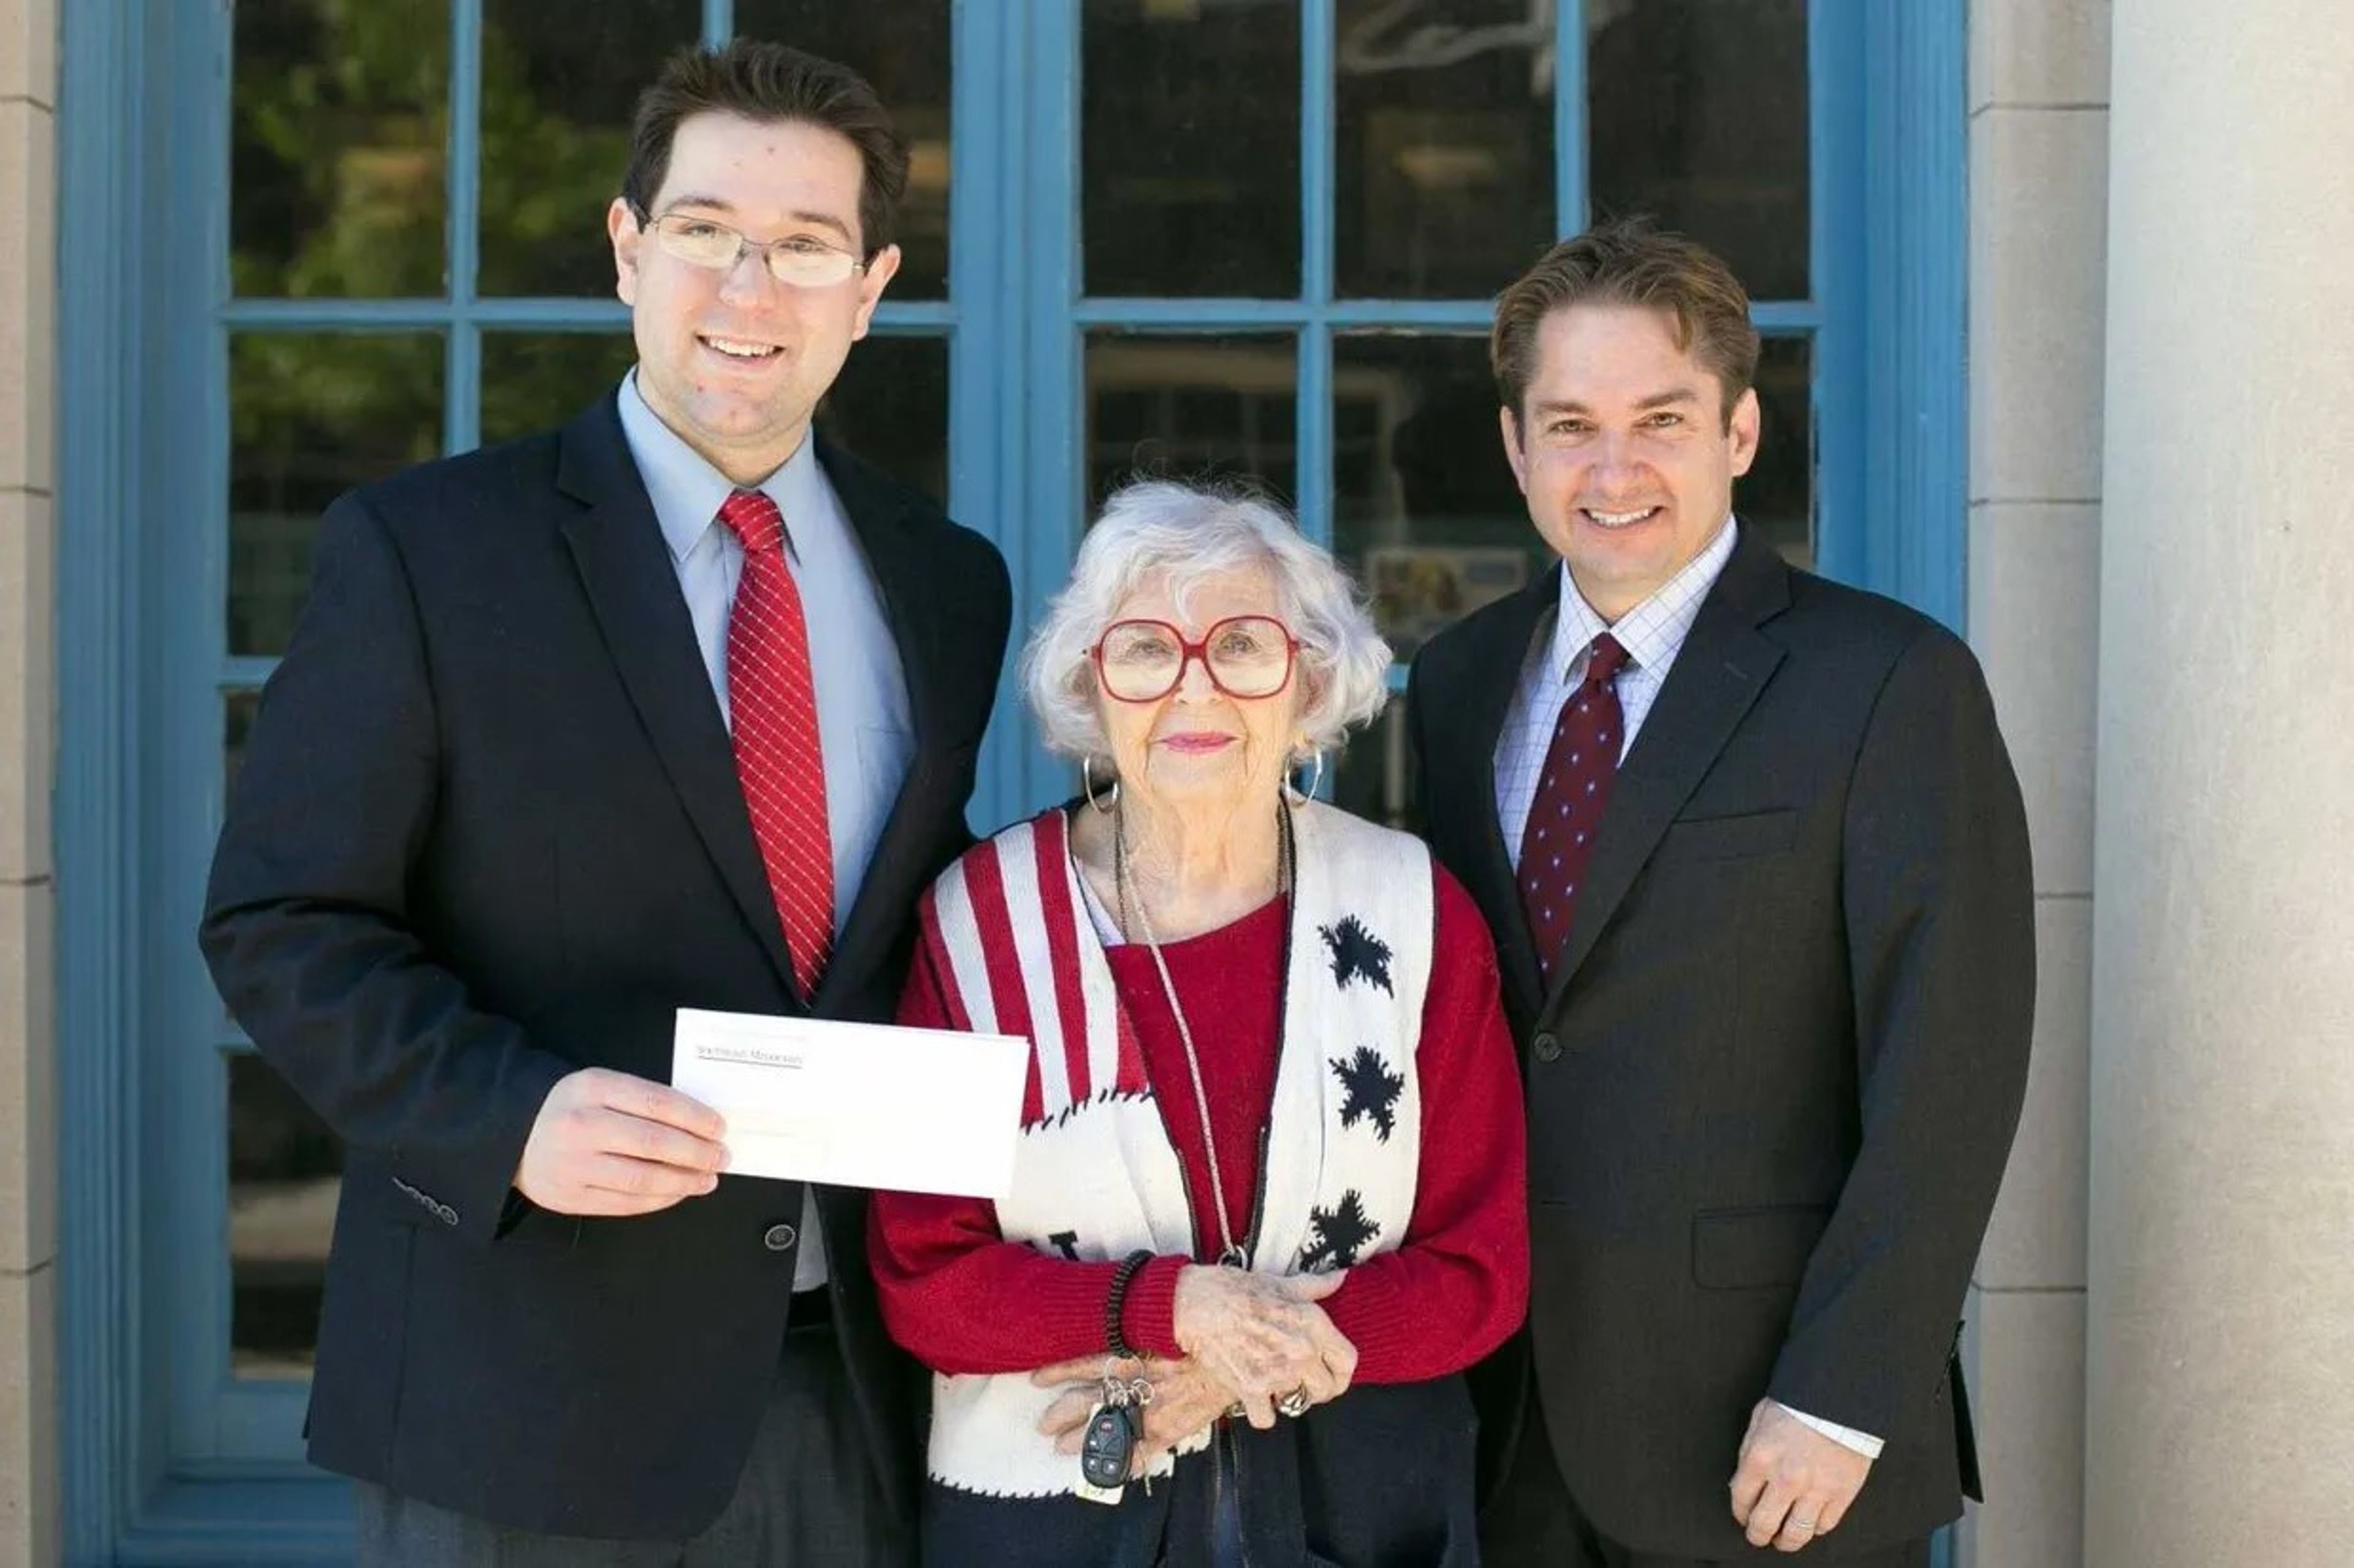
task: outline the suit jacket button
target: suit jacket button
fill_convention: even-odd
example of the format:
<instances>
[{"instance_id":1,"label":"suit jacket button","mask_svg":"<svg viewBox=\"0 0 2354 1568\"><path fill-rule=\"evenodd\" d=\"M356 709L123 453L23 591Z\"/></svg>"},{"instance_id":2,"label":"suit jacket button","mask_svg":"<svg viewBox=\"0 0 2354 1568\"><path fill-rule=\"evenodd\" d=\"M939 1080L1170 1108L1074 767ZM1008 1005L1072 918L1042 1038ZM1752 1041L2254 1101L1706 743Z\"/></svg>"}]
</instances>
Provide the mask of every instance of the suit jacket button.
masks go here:
<instances>
[{"instance_id":1,"label":"suit jacket button","mask_svg":"<svg viewBox=\"0 0 2354 1568\"><path fill-rule=\"evenodd\" d=\"M779 1223L769 1226L762 1236L764 1247L773 1252L783 1252L791 1249L797 1241L797 1231L791 1224Z\"/></svg>"},{"instance_id":2,"label":"suit jacket button","mask_svg":"<svg viewBox=\"0 0 2354 1568\"><path fill-rule=\"evenodd\" d=\"M1532 1049L1536 1060L1547 1063L1557 1061L1563 1055L1563 1045L1557 1035L1549 1031L1538 1033L1533 1038Z\"/></svg>"}]
</instances>

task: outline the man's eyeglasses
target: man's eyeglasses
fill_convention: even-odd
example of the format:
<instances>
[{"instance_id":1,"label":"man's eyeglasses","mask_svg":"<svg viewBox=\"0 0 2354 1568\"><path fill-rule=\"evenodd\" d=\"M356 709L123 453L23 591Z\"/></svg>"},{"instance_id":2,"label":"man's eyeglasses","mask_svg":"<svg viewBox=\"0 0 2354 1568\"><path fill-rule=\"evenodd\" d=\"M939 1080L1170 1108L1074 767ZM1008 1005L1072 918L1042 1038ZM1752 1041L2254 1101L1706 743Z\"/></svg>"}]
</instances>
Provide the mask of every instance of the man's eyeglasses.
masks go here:
<instances>
[{"instance_id":1,"label":"man's eyeglasses","mask_svg":"<svg viewBox=\"0 0 2354 1568\"><path fill-rule=\"evenodd\" d=\"M1214 685L1228 696L1245 700L1268 697L1281 691L1289 680L1298 643L1283 622L1263 615L1227 618L1211 626L1199 641L1188 641L1177 627L1156 620L1124 620L1111 624L1091 652L1104 692L1116 700L1130 703L1155 702L1174 691L1182 682L1189 660L1199 658Z\"/></svg>"},{"instance_id":2,"label":"man's eyeglasses","mask_svg":"<svg viewBox=\"0 0 2354 1568\"><path fill-rule=\"evenodd\" d=\"M803 233L768 242L754 241L732 227L710 218L673 212L644 221L664 252L689 265L731 272L748 249L761 251L768 271L779 282L802 289L835 286L864 269L865 263L852 253Z\"/></svg>"}]
</instances>

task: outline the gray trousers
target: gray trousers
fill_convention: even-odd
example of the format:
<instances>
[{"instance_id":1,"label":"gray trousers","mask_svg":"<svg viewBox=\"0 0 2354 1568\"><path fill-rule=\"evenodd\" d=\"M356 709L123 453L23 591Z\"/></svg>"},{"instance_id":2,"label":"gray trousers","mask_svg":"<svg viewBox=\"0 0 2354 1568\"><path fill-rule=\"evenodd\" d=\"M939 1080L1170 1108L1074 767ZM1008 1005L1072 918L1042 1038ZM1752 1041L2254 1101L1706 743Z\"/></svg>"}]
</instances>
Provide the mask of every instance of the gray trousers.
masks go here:
<instances>
[{"instance_id":1,"label":"gray trousers","mask_svg":"<svg viewBox=\"0 0 2354 1568\"><path fill-rule=\"evenodd\" d=\"M912 1545L881 1499L832 1332L824 1326L789 1333L781 1358L785 1369L731 1499L712 1524L688 1542L638 1542L549 1535L508 1529L359 1482L355 1488L357 1568L906 1568L915 1561Z\"/></svg>"}]
</instances>

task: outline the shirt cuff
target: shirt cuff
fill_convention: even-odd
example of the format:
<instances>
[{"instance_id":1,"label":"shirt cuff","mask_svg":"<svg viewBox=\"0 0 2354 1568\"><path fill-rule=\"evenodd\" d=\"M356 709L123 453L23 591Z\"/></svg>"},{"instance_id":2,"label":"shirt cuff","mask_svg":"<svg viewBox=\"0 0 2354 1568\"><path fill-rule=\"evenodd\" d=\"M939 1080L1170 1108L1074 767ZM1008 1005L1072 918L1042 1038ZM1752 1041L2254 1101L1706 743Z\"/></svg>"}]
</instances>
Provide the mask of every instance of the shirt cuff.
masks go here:
<instances>
[{"instance_id":1,"label":"shirt cuff","mask_svg":"<svg viewBox=\"0 0 2354 1568\"><path fill-rule=\"evenodd\" d=\"M1184 1352L1176 1341L1173 1320L1177 1280L1190 1260L1179 1255L1163 1255L1145 1263L1131 1278L1122 1304L1122 1337L1135 1351L1169 1359L1180 1359Z\"/></svg>"},{"instance_id":2,"label":"shirt cuff","mask_svg":"<svg viewBox=\"0 0 2354 1568\"><path fill-rule=\"evenodd\" d=\"M1801 1424L1870 1460L1876 1461L1882 1454L1884 1439L1806 1414L1786 1405L1778 1406Z\"/></svg>"}]
</instances>

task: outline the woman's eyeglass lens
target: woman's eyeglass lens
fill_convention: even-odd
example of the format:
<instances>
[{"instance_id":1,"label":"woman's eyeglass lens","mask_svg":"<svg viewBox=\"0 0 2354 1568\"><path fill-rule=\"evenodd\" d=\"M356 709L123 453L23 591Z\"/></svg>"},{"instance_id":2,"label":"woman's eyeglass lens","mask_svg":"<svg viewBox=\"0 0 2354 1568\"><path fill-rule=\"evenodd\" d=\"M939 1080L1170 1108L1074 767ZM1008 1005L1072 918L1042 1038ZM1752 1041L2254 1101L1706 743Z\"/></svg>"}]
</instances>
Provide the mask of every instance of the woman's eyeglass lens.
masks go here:
<instances>
[{"instance_id":1,"label":"woman's eyeglass lens","mask_svg":"<svg viewBox=\"0 0 2354 1568\"><path fill-rule=\"evenodd\" d=\"M1214 685L1229 696L1245 699L1267 697L1281 690L1289 677L1296 642L1283 623L1268 616L1230 617L1212 626L1199 643L1187 643L1177 628L1158 620L1136 620L1119 621L1107 630L1094 651L1101 683L1108 695L1124 702L1154 701L1175 690L1182 682L1185 662L1200 657Z\"/></svg>"}]
</instances>

